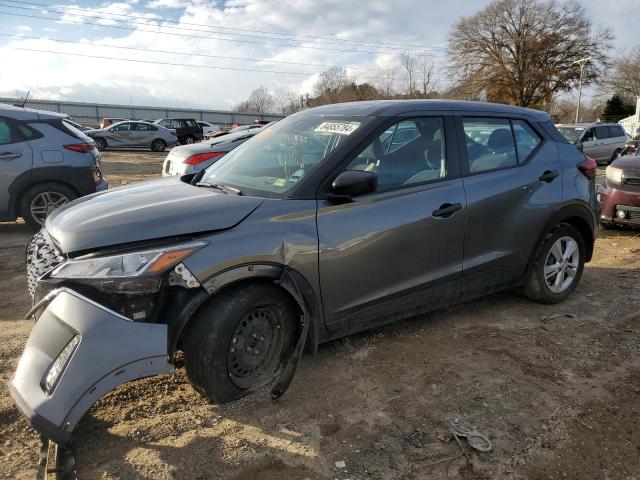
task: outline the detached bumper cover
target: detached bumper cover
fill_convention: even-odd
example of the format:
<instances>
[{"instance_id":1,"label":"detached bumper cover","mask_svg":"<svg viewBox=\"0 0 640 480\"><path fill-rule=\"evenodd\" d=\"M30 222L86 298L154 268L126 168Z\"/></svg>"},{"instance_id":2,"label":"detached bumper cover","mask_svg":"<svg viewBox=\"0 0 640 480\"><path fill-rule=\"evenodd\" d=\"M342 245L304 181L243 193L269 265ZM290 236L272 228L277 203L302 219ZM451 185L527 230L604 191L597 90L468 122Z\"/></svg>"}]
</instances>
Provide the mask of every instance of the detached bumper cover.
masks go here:
<instances>
[{"instance_id":1,"label":"detached bumper cover","mask_svg":"<svg viewBox=\"0 0 640 480\"><path fill-rule=\"evenodd\" d=\"M15 373L10 382L10 392L18 408L31 424L47 438L63 446L68 442L74 429L81 418L98 399L119 385L143 377L174 372L174 367L168 362L167 347L167 325L158 324L136 323L118 314L69 289L61 289L42 312L31 333ZM75 335L80 335L80 340L52 392L46 393L41 385L50 367L62 350Z\"/></svg>"}]
</instances>

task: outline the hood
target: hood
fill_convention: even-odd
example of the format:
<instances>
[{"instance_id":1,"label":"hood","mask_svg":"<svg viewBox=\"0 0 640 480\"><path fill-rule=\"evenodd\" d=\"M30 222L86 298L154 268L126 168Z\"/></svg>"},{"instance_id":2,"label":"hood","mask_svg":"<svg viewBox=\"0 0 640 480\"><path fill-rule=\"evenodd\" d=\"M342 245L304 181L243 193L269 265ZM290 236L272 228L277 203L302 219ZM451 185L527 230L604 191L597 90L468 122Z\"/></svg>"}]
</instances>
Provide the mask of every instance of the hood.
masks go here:
<instances>
[{"instance_id":1,"label":"hood","mask_svg":"<svg viewBox=\"0 0 640 480\"><path fill-rule=\"evenodd\" d=\"M616 159L611 165L614 167L622 169L626 178L640 178L640 156L621 156Z\"/></svg>"},{"instance_id":2,"label":"hood","mask_svg":"<svg viewBox=\"0 0 640 480\"><path fill-rule=\"evenodd\" d=\"M109 190L78 199L55 210L46 220L46 229L65 253L69 253L134 242L207 232L231 228L238 224L257 208L264 200L259 198L226 194L219 191L187 184L175 177L142 182L126 187Z\"/></svg>"}]
</instances>

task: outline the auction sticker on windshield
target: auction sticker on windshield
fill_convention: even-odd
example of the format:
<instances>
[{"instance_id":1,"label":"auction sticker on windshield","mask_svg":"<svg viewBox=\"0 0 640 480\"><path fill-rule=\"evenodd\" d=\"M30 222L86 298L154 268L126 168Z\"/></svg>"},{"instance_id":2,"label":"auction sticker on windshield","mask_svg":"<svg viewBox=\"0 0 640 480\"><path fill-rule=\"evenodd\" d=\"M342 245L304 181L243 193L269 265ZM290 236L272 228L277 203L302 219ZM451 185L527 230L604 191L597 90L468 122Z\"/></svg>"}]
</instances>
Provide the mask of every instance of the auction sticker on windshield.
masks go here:
<instances>
[{"instance_id":1,"label":"auction sticker on windshield","mask_svg":"<svg viewBox=\"0 0 640 480\"><path fill-rule=\"evenodd\" d=\"M315 132L321 132L334 133L346 135L350 135L352 133L357 129L360 124L359 123L337 122L323 122L315 128Z\"/></svg>"}]
</instances>

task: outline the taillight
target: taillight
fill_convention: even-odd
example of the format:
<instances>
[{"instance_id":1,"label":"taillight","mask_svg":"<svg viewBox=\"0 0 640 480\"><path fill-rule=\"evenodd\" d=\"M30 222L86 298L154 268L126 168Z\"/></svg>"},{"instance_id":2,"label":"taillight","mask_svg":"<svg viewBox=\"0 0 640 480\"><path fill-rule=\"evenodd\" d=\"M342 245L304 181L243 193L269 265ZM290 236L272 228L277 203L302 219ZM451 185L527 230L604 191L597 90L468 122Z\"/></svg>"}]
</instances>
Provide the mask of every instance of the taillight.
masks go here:
<instances>
[{"instance_id":1,"label":"taillight","mask_svg":"<svg viewBox=\"0 0 640 480\"><path fill-rule=\"evenodd\" d=\"M589 179L594 179L596 175L598 166L597 162L591 157L585 156L585 159L581 162L577 164L577 169Z\"/></svg>"},{"instance_id":2,"label":"taillight","mask_svg":"<svg viewBox=\"0 0 640 480\"><path fill-rule=\"evenodd\" d=\"M64 145L64 148L77 152L82 153L87 153L94 149L96 145L92 144L89 144L83 143L81 144L72 144Z\"/></svg>"},{"instance_id":3,"label":"taillight","mask_svg":"<svg viewBox=\"0 0 640 480\"><path fill-rule=\"evenodd\" d=\"M192 165L196 165L210 159L223 156L227 152L210 152L206 153L197 154L193 155L184 159L182 163Z\"/></svg>"}]
</instances>

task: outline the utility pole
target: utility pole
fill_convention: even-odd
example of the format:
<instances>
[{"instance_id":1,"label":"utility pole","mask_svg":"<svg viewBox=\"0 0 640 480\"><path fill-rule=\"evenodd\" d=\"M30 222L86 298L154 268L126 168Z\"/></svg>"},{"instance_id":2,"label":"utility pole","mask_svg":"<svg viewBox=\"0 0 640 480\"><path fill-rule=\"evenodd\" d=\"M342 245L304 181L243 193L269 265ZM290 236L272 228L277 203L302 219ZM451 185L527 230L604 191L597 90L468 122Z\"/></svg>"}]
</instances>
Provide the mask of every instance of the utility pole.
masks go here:
<instances>
[{"instance_id":1,"label":"utility pole","mask_svg":"<svg viewBox=\"0 0 640 480\"><path fill-rule=\"evenodd\" d=\"M578 123L579 119L580 110L581 102L581 96L583 80L584 70L586 63L592 59L589 57L583 58L576 61L572 64L580 64L580 78L577 107L576 110L575 123Z\"/></svg>"}]
</instances>

